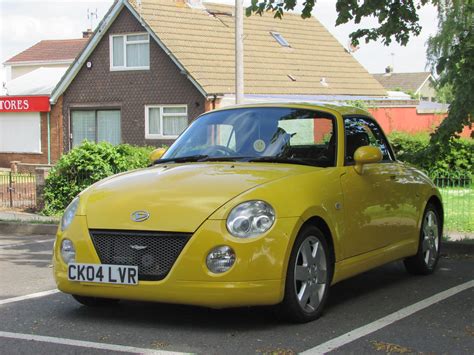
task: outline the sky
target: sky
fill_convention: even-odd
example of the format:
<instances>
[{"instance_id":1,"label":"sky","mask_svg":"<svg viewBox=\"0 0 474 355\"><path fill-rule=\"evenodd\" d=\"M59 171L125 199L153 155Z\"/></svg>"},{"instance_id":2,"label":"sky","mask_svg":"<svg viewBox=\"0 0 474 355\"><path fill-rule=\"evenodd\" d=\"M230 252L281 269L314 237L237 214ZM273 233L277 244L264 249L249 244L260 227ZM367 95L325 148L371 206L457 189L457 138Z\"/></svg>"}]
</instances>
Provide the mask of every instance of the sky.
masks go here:
<instances>
[{"instance_id":1,"label":"sky","mask_svg":"<svg viewBox=\"0 0 474 355\"><path fill-rule=\"evenodd\" d=\"M0 63L4 62L11 57L44 39L56 39L81 38L83 30L91 27L91 22L87 15L88 10L98 13L98 19L92 18L92 28L96 26L113 2L112 0L0 0ZM361 42L360 48L353 55L370 73L382 73L387 65L394 65L394 72L417 72L426 70L426 42L430 35L435 34L437 29L437 15L436 10L432 5L427 5L420 11L420 23L423 29L420 35L412 38L405 48L395 43L387 47L380 42L375 42L367 44ZM353 23L335 27L335 22L337 15L335 8L336 0L318 0L313 14L339 41L343 46L347 47L350 33L356 28ZM6 74L2 64L0 72L0 83L6 80ZM212 0L212 2L234 4L234 0ZM362 23L366 25L376 24L375 19L369 19ZM243 1L247 4L251 1Z\"/></svg>"}]
</instances>

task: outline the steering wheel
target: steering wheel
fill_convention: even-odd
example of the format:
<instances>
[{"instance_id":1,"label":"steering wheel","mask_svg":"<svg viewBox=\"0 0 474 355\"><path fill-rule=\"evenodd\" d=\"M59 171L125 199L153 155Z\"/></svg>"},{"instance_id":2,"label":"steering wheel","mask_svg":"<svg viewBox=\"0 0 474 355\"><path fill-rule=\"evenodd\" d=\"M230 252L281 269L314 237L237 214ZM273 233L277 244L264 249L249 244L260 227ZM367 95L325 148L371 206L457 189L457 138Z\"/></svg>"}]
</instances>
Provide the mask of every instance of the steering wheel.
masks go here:
<instances>
[{"instance_id":1,"label":"steering wheel","mask_svg":"<svg viewBox=\"0 0 474 355\"><path fill-rule=\"evenodd\" d=\"M217 153L219 152L222 153L221 156L230 156L235 155L235 151L225 146L221 145L216 145L208 147L205 151L204 154Z\"/></svg>"}]
</instances>

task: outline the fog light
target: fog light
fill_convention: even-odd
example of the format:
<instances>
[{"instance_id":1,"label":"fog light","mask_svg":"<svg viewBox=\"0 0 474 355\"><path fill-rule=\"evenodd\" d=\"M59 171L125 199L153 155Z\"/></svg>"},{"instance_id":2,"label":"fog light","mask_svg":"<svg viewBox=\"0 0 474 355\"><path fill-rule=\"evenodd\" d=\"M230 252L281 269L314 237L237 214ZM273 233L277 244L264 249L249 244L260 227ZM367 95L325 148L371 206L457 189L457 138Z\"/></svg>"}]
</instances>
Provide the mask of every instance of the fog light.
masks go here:
<instances>
[{"instance_id":1,"label":"fog light","mask_svg":"<svg viewBox=\"0 0 474 355\"><path fill-rule=\"evenodd\" d=\"M231 247L227 246L219 246L212 250L208 255L206 261L207 266L210 271L214 273L221 273L225 272L231 268L235 261L235 253Z\"/></svg>"},{"instance_id":2,"label":"fog light","mask_svg":"<svg viewBox=\"0 0 474 355\"><path fill-rule=\"evenodd\" d=\"M61 254L63 261L67 264L75 262L75 249L73 243L68 239L64 239L61 243Z\"/></svg>"}]
</instances>

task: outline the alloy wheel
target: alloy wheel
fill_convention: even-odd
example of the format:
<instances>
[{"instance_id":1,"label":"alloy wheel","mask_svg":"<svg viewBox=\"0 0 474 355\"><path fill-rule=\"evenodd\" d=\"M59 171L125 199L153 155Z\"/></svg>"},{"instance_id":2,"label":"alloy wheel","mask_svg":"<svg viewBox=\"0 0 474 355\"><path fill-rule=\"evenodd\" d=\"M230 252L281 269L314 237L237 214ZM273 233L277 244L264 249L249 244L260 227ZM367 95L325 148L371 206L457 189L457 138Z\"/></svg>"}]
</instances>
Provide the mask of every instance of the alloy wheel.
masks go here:
<instances>
[{"instance_id":1,"label":"alloy wheel","mask_svg":"<svg viewBox=\"0 0 474 355\"><path fill-rule=\"evenodd\" d=\"M428 211L424 217L422 230L423 232L423 237L422 246L423 258L427 267L432 268L437 258L439 247L439 230L437 218L436 214L432 211Z\"/></svg>"},{"instance_id":2,"label":"alloy wheel","mask_svg":"<svg viewBox=\"0 0 474 355\"><path fill-rule=\"evenodd\" d=\"M305 312L313 312L317 309L321 302L327 287L327 256L320 240L315 236L308 236L303 242L298 250L294 272L294 285L297 299L300 306Z\"/></svg>"}]
</instances>

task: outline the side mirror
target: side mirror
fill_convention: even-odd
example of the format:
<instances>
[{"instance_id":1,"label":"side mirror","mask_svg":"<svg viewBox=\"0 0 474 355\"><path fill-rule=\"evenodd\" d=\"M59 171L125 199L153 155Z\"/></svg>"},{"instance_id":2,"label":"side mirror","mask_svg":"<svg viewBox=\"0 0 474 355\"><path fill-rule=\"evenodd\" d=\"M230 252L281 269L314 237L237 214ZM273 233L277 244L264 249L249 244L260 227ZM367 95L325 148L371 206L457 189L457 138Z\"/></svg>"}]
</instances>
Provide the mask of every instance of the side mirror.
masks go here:
<instances>
[{"instance_id":1,"label":"side mirror","mask_svg":"<svg viewBox=\"0 0 474 355\"><path fill-rule=\"evenodd\" d=\"M354 154L354 158L355 164L354 168L358 174L363 174L363 168L365 164L377 163L381 161L383 157L381 150L377 147L371 146L362 146L357 149Z\"/></svg>"},{"instance_id":2,"label":"side mirror","mask_svg":"<svg viewBox=\"0 0 474 355\"><path fill-rule=\"evenodd\" d=\"M167 149L165 148L157 148L151 152L149 156L149 160L151 164L155 162L155 161L159 159L163 156Z\"/></svg>"}]
</instances>

